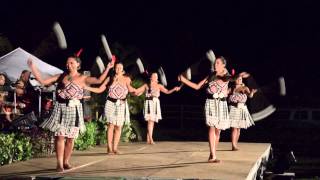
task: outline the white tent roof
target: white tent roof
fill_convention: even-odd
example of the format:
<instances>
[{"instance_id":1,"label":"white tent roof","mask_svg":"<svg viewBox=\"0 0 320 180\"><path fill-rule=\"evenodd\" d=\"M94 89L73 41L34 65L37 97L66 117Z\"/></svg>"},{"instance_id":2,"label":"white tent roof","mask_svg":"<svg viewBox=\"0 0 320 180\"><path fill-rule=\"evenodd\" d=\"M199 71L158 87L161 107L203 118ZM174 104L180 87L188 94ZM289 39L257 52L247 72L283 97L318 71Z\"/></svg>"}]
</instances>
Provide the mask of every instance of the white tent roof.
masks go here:
<instances>
[{"instance_id":1,"label":"white tent roof","mask_svg":"<svg viewBox=\"0 0 320 180\"><path fill-rule=\"evenodd\" d=\"M14 83L18 78L19 80L20 75L23 70L27 70L31 71L27 63L28 59L30 55L33 60L33 62L37 67L41 75L44 79L54 75L63 73L63 71L62 70L44 62L33 55L31 54L19 47L11 52L1 57L0 58L0 72L5 72L10 80ZM32 85L36 85L33 82Z\"/></svg>"}]
</instances>

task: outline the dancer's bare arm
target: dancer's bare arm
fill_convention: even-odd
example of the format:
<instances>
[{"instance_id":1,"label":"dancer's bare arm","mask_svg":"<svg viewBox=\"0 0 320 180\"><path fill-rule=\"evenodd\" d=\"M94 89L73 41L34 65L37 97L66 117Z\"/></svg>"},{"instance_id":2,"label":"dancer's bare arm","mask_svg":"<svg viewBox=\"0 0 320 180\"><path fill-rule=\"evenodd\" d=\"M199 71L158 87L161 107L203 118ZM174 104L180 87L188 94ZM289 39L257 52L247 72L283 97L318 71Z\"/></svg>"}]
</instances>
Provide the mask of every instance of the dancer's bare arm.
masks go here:
<instances>
[{"instance_id":1,"label":"dancer's bare arm","mask_svg":"<svg viewBox=\"0 0 320 180\"><path fill-rule=\"evenodd\" d=\"M43 85L47 85L51 84L56 81L57 81L61 74L56 75L48 78L46 79L44 79L42 78L40 73L38 69L33 62L34 61L30 58L29 58L27 63L28 63L29 68L30 68L32 73L35 77L37 81L38 81Z\"/></svg>"},{"instance_id":2,"label":"dancer's bare arm","mask_svg":"<svg viewBox=\"0 0 320 180\"><path fill-rule=\"evenodd\" d=\"M176 91L179 91L180 89L180 87L174 87L174 88L170 90L166 89L163 85L159 84L159 87L160 91L166 94L170 94Z\"/></svg>"},{"instance_id":3,"label":"dancer's bare arm","mask_svg":"<svg viewBox=\"0 0 320 180\"><path fill-rule=\"evenodd\" d=\"M138 96L142 95L146 90L147 88L147 84L143 84L142 86L136 89L135 95Z\"/></svg>"},{"instance_id":4,"label":"dancer's bare arm","mask_svg":"<svg viewBox=\"0 0 320 180\"><path fill-rule=\"evenodd\" d=\"M100 76L99 78L88 76L86 79L86 84L100 84L104 81L108 74L111 68L113 68L114 64L110 62L109 62L106 69L104 71Z\"/></svg>"},{"instance_id":5,"label":"dancer's bare arm","mask_svg":"<svg viewBox=\"0 0 320 180\"><path fill-rule=\"evenodd\" d=\"M249 93L248 94L248 95L251 99L257 91L257 89L251 89L251 90L248 88L247 88Z\"/></svg>"},{"instance_id":6,"label":"dancer's bare arm","mask_svg":"<svg viewBox=\"0 0 320 180\"><path fill-rule=\"evenodd\" d=\"M125 82L129 92L135 94L137 94L137 89L131 86L131 79L129 77L125 77Z\"/></svg>"},{"instance_id":7,"label":"dancer's bare arm","mask_svg":"<svg viewBox=\"0 0 320 180\"><path fill-rule=\"evenodd\" d=\"M207 76L206 78L202 80L197 84L193 82L192 82L186 78L182 75L179 76L181 82L192 88L196 90L199 90L206 82L207 84Z\"/></svg>"},{"instance_id":8,"label":"dancer's bare arm","mask_svg":"<svg viewBox=\"0 0 320 180\"><path fill-rule=\"evenodd\" d=\"M101 93L106 90L106 87L108 83L110 80L109 76L99 87L96 87L84 86L84 89L95 93Z\"/></svg>"}]
</instances>

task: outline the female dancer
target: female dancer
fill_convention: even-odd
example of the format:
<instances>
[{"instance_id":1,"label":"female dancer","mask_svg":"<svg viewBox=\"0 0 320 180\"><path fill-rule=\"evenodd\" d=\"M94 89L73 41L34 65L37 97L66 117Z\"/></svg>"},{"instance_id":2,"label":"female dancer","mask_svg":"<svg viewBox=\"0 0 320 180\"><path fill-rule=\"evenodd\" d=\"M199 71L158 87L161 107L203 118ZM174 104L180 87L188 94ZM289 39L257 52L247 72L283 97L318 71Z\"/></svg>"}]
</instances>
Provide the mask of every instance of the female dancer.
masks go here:
<instances>
[{"instance_id":1,"label":"female dancer","mask_svg":"<svg viewBox=\"0 0 320 180\"><path fill-rule=\"evenodd\" d=\"M51 131L55 133L55 141L57 164L57 171L61 172L65 169L69 169L72 168L69 161L73 150L74 142L74 138L77 138L78 134L85 131L85 127L83 117L83 110L82 105L80 101L83 97L83 87L87 84L97 84L102 82L106 77L108 73L109 69L114 66L109 62L108 66L102 75L98 78L86 76L78 72L81 62L79 57L75 56L69 56L66 62L66 68L68 72L50 77L46 79L42 78L39 71L30 57L28 61L28 64L33 74L38 81L43 85L48 85L57 82L57 102L54 107L53 111L49 119L45 120L40 126Z\"/></svg>"},{"instance_id":2,"label":"female dancer","mask_svg":"<svg viewBox=\"0 0 320 180\"><path fill-rule=\"evenodd\" d=\"M231 122L232 132L231 140L232 142L232 150L235 151L240 150L237 146L240 134L240 128L242 128L246 129L251 126L255 124L254 123L246 105L246 103L248 95L251 99L257 90L255 89L250 90L243 82L243 77L247 77L249 76L247 73L243 74L244 73L237 75L235 78L235 84L233 88L231 88L231 94L229 97L229 106L230 112L229 114Z\"/></svg>"},{"instance_id":3,"label":"female dancer","mask_svg":"<svg viewBox=\"0 0 320 180\"><path fill-rule=\"evenodd\" d=\"M160 104L159 98L160 94L160 92L162 92L166 94L170 94L174 92L174 91L178 91L181 89L178 87L176 87L170 90L167 89L162 85L158 83L158 77L157 73L152 73L150 78L150 82L147 84L142 85L141 87L137 89L137 95L141 95L144 92L146 92L145 96L144 111L143 110L145 121L149 122L148 123L147 132L147 144L155 144L153 138L153 134L154 122L158 123L158 121L162 119Z\"/></svg>"},{"instance_id":4,"label":"female dancer","mask_svg":"<svg viewBox=\"0 0 320 180\"><path fill-rule=\"evenodd\" d=\"M185 84L189 86L194 89L198 90L206 85L207 98L205 104L205 108L206 124L209 128L208 135L209 140L210 154L207 162L214 163L219 163L220 161L216 156L216 151L220 136L220 131L226 129L230 127L228 108L226 99L228 92L228 85L230 78L230 76L226 68L226 59L221 56L215 60L214 67L215 71L213 73L202 80L197 84L194 83L185 78L184 76L180 75L178 79Z\"/></svg>"},{"instance_id":5,"label":"female dancer","mask_svg":"<svg viewBox=\"0 0 320 180\"><path fill-rule=\"evenodd\" d=\"M105 104L105 112L106 120L108 124L107 126L107 130L108 154L119 154L118 146L120 139L122 127L124 123L130 121L130 117L128 105L126 98L129 91L131 93L136 93L136 89L131 86L131 79L124 74L123 65L124 64L118 63L115 66L115 75L112 77L107 77L107 78L100 87L97 88L86 86L85 89L95 93L101 93L107 89L108 89L108 93L107 100Z\"/></svg>"}]
</instances>

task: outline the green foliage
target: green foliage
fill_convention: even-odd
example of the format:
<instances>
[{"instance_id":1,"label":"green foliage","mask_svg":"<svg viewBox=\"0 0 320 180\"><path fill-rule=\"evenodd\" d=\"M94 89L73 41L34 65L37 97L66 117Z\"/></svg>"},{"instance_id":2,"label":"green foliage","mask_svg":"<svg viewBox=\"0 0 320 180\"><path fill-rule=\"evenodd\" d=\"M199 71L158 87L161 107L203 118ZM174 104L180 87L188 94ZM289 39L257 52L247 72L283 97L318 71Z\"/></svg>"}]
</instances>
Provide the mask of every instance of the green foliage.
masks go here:
<instances>
[{"instance_id":1,"label":"green foliage","mask_svg":"<svg viewBox=\"0 0 320 180\"><path fill-rule=\"evenodd\" d=\"M1 165L8 164L12 162L20 161L29 159L32 155L32 145L30 142L30 138L25 136L21 134L2 134L1 132L0 137L0 152L1 156L0 157L0 161Z\"/></svg>"},{"instance_id":2,"label":"green foliage","mask_svg":"<svg viewBox=\"0 0 320 180\"><path fill-rule=\"evenodd\" d=\"M0 161L1 165L7 164L11 163L13 158L14 140L14 134L0 134L0 152L1 156L0 157Z\"/></svg>"},{"instance_id":3,"label":"green foliage","mask_svg":"<svg viewBox=\"0 0 320 180\"><path fill-rule=\"evenodd\" d=\"M105 121L102 121L103 117L102 119L102 115L101 118L96 122L97 124L97 129L96 140L96 144L99 145L105 144L107 143L106 134L106 126Z\"/></svg>"},{"instance_id":4,"label":"green foliage","mask_svg":"<svg viewBox=\"0 0 320 180\"><path fill-rule=\"evenodd\" d=\"M47 130L39 129L36 130L32 132L35 132L30 135L32 144L32 152L34 157L40 157L47 156L53 154L55 146L54 143L54 133Z\"/></svg>"},{"instance_id":5,"label":"green foliage","mask_svg":"<svg viewBox=\"0 0 320 180\"><path fill-rule=\"evenodd\" d=\"M16 134L15 140L15 144L13 162L25 160L30 159L32 156L32 145L30 141L30 137L27 137L21 134L17 135Z\"/></svg>"},{"instance_id":6,"label":"green foliage","mask_svg":"<svg viewBox=\"0 0 320 180\"><path fill-rule=\"evenodd\" d=\"M135 134L132 133L131 123L129 122L130 123L125 123L122 128L121 137L121 141L124 142L129 142L132 137L135 137Z\"/></svg>"},{"instance_id":7,"label":"green foliage","mask_svg":"<svg viewBox=\"0 0 320 180\"><path fill-rule=\"evenodd\" d=\"M131 123L132 133L133 134L130 138L130 141L142 141L142 135L146 133L141 127L139 121L134 119L131 119Z\"/></svg>"},{"instance_id":8,"label":"green foliage","mask_svg":"<svg viewBox=\"0 0 320 180\"><path fill-rule=\"evenodd\" d=\"M129 95L128 100L129 108L130 112L132 115L136 115L142 112L144 104L144 94L140 96L135 96ZM132 82L132 86L136 88L140 87L145 83L140 79L134 79Z\"/></svg>"},{"instance_id":9,"label":"green foliage","mask_svg":"<svg viewBox=\"0 0 320 180\"><path fill-rule=\"evenodd\" d=\"M82 134L80 134L78 138L75 140L75 144L74 146L76 150L84 150L88 149L88 148L96 145L96 136L97 132L96 131L97 127L97 123L95 121L91 121L86 123L86 131Z\"/></svg>"}]
</instances>

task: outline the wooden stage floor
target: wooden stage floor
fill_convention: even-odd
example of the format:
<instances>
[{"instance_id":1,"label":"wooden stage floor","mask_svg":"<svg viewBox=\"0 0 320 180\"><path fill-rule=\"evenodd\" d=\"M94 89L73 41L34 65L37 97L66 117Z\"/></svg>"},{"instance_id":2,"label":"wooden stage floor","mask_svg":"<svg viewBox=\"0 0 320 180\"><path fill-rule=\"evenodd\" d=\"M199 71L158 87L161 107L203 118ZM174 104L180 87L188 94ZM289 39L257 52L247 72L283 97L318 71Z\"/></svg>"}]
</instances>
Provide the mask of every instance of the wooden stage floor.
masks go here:
<instances>
[{"instance_id":1,"label":"wooden stage floor","mask_svg":"<svg viewBox=\"0 0 320 180\"><path fill-rule=\"evenodd\" d=\"M119 148L121 155L106 155L106 146L100 146L84 151L75 151L70 162L74 165L73 169L60 173L55 172L56 163L55 156L44 158L37 158L0 167L0 179L15 179L19 177L21 179L52 179L61 177L61 179L224 179L228 180L245 179L254 179L258 168L263 158L265 159L269 156L271 145L266 143L239 143L240 151L231 151L231 142L220 142L217 153L218 158L223 162L216 164L207 162L209 154L208 142L199 142L163 141L153 145L148 145L142 142L136 143L122 143Z\"/></svg>"}]
</instances>

